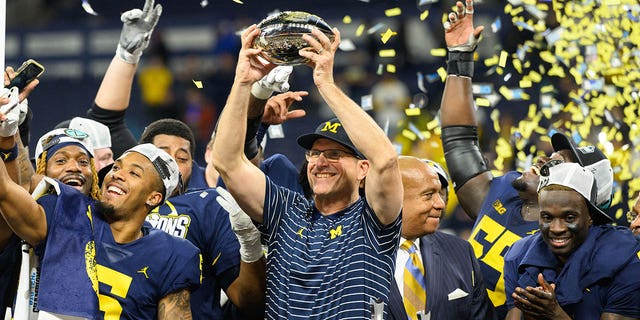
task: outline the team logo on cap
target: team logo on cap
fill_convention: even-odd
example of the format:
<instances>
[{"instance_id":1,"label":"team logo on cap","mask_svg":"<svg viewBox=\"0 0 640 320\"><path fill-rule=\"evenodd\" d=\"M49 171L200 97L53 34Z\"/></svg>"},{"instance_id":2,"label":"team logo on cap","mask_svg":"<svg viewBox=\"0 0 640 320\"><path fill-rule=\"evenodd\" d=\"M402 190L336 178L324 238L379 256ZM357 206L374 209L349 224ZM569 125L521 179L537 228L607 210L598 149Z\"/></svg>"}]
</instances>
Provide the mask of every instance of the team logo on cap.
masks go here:
<instances>
[{"instance_id":1,"label":"team logo on cap","mask_svg":"<svg viewBox=\"0 0 640 320\"><path fill-rule=\"evenodd\" d=\"M341 126L341 123L335 122L337 123L331 123L330 121L326 121L324 127L320 130L323 131L328 131L333 133L337 133L338 128Z\"/></svg>"},{"instance_id":2,"label":"team logo on cap","mask_svg":"<svg viewBox=\"0 0 640 320\"><path fill-rule=\"evenodd\" d=\"M579 151L584 154L589 153L593 153L595 151L595 147L593 146L583 146L578 148Z\"/></svg>"},{"instance_id":3,"label":"team logo on cap","mask_svg":"<svg viewBox=\"0 0 640 320\"><path fill-rule=\"evenodd\" d=\"M76 129L74 129L68 128L64 130L64 133L68 136L75 139L82 140L88 138L89 135L83 131Z\"/></svg>"}]
</instances>

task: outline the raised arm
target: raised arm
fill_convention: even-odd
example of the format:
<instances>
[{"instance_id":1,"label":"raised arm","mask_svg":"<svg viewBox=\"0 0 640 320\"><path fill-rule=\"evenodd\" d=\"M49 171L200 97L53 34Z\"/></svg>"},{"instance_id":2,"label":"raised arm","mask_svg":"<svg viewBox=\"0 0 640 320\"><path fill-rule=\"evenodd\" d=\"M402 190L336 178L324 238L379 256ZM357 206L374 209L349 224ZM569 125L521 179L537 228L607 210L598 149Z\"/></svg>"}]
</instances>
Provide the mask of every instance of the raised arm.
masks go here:
<instances>
[{"instance_id":1,"label":"raised arm","mask_svg":"<svg viewBox=\"0 0 640 320\"><path fill-rule=\"evenodd\" d=\"M43 208L39 205L36 202L26 190L13 180L9 172L8 168L13 167L14 177L17 176L17 169L15 159L8 161L0 161L0 211L4 220L14 233L32 245L36 245L46 238L47 231L47 227L45 215ZM0 138L0 149L4 150L13 148L15 144L15 140L14 136ZM0 230L4 226L0 222Z\"/></svg>"},{"instance_id":2,"label":"raised arm","mask_svg":"<svg viewBox=\"0 0 640 320\"><path fill-rule=\"evenodd\" d=\"M403 191L396 152L391 143L382 130L371 117L341 90L334 82L333 73L334 57L340 42L340 32L334 28L335 41L331 42L329 38L317 29L312 30L313 36L307 35L302 36L310 45L313 50L300 50L300 55L310 60L310 64L314 69L313 74L314 82L323 98L341 122L350 139L358 150L369 160L370 167L365 180L365 187L366 197L368 201L381 223L387 225L391 223L398 217L402 205Z\"/></svg>"},{"instance_id":3,"label":"raised arm","mask_svg":"<svg viewBox=\"0 0 640 320\"><path fill-rule=\"evenodd\" d=\"M109 66L97 93L95 100L95 104L103 109L115 111L123 111L128 107L134 78L139 60L143 51L148 45L152 33L157 23L162 12L162 6L159 4L154 7L154 0L146 0L143 10L137 9L130 10L122 14L121 19L123 25L116 53Z\"/></svg>"},{"instance_id":4,"label":"raised arm","mask_svg":"<svg viewBox=\"0 0 640 320\"><path fill-rule=\"evenodd\" d=\"M478 146L478 133L472 92L473 56L484 27L480 26L474 29L473 22L473 0L466 0L466 7L459 0L456 4L456 12L449 13L449 20L445 24L445 40L449 51L448 70L441 106L442 139L446 162L460 203L467 214L473 219L478 215L481 206L489 190L492 177Z\"/></svg>"},{"instance_id":5,"label":"raised arm","mask_svg":"<svg viewBox=\"0 0 640 320\"><path fill-rule=\"evenodd\" d=\"M242 47L239 54L235 78L227 102L221 115L218 124L215 141L213 145L213 164L220 174L228 189L243 210L255 221L261 223L266 188L265 175L255 166L249 160L244 154L244 148L247 125L245 121L238 121L238 119L247 119L252 84L260 79L272 69L273 65L265 64L258 59L261 50L251 48L251 44L261 31L254 24L242 33Z\"/></svg>"}]
</instances>

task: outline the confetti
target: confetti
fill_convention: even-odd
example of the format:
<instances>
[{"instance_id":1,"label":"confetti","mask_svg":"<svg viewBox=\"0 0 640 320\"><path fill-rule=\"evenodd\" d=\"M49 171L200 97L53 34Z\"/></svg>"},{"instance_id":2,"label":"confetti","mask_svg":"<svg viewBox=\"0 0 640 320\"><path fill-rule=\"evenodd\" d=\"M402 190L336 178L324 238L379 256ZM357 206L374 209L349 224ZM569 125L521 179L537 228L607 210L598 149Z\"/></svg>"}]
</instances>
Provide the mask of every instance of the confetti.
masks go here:
<instances>
[{"instance_id":1,"label":"confetti","mask_svg":"<svg viewBox=\"0 0 640 320\"><path fill-rule=\"evenodd\" d=\"M393 64L387 64L386 67L386 71L390 73L395 73L396 71L396 66Z\"/></svg>"},{"instance_id":2,"label":"confetti","mask_svg":"<svg viewBox=\"0 0 640 320\"><path fill-rule=\"evenodd\" d=\"M281 124L277 124L279 125L273 125L269 126L267 130L269 138L272 139L284 138L285 136L283 128Z\"/></svg>"},{"instance_id":3,"label":"confetti","mask_svg":"<svg viewBox=\"0 0 640 320\"><path fill-rule=\"evenodd\" d=\"M429 10L427 10L423 11L419 16L419 18L422 22L423 21L429 16Z\"/></svg>"},{"instance_id":4,"label":"confetti","mask_svg":"<svg viewBox=\"0 0 640 320\"><path fill-rule=\"evenodd\" d=\"M421 110L419 108L415 108L415 106L411 105L410 106L410 107L405 109L405 112L406 116L418 116L421 114Z\"/></svg>"},{"instance_id":5,"label":"confetti","mask_svg":"<svg viewBox=\"0 0 640 320\"><path fill-rule=\"evenodd\" d=\"M391 17L398 16L402 14L401 8L397 7L395 8L393 8L385 10L385 14L387 17Z\"/></svg>"},{"instance_id":6,"label":"confetti","mask_svg":"<svg viewBox=\"0 0 640 320\"><path fill-rule=\"evenodd\" d=\"M417 139L417 135L411 131L406 129L403 129L402 132L402 136L403 136L408 139L412 141L415 141Z\"/></svg>"},{"instance_id":7,"label":"confetti","mask_svg":"<svg viewBox=\"0 0 640 320\"><path fill-rule=\"evenodd\" d=\"M472 93L475 95L488 95L493 93L494 92L492 83L473 83L472 86Z\"/></svg>"},{"instance_id":8,"label":"confetti","mask_svg":"<svg viewBox=\"0 0 640 320\"><path fill-rule=\"evenodd\" d=\"M444 82L445 81L448 74L447 73L446 69L444 67L440 67L437 71L437 72L440 77L442 82Z\"/></svg>"},{"instance_id":9,"label":"confetti","mask_svg":"<svg viewBox=\"0 0 640 320\"><path fill-rule=\"evenodd\" d=\"M447 49L443 48L435 48L430 50L430 54L433 56L440 57L445 57L447 54Z\"/></svg>"},{"instance_id":10,"label":"confetti","mask_svg":"<svg viewBox=\"0 0 640 320\"><path fill-rule=\"evenodd\" d=\"M349 39L342 39L339 45L339 49L346 52L352 51L356 50L356 47L354 43Z\"/></svg>"},{"instance_id":11,"label":"confetti","mask_svg":"<svg viewBox=\"0 0 640 320\"><path fill-rule=\"evenodd\" d=\"M378 75L382 75L383 71L384 71L384 67L383 64L379 64L377 68L376 74Z\"/></svg>"},{"instance_id":12,"label":"confetti","mask_svg":"<svg viewBox=\"0 0 640 320\"><path fill-rule=\"evenodd\" d=\"M498 65L503 68L507 65L506 64L508 56L508 52L504 51L501 51Z\"/></svg>"},{"instance_id":13,"label":"confetti","mask_svg":"<svg viewBox=\"0 0 640 320\"><path fill-rule=\"evenodd\" d=\"M386 44L393 36L397 35L397 32L395 32L390 28L388 28L385 32L381 34L381 40L383 44Z\"/></svg>"},{"instance_id":14,"label":"confetti","mask_svg":"<svg viewBox=\"0 0 640 320\"><path fill-rule=\"evenodd\" d=\"M383 23L377 23L377 24L373 26L367 30L367 34L371 35L372 34L376 33L386 25Z\"/></svg>"},{"instance_id":15,"label":"confetti","mask_svg":"<svg viewBox=\"0 0 640 320\"><path fill-rule=\"evenodd\" d=\"M202 81L194 80L192 80L194 84L198 89L202 89L203 87Z\"/></svg>"},{"instance_id":16,"label":"confetti","mask_svg":"<svg viewBox=\"0 0 640 320\"><path fill-rule=\"evenodd\" d=\"M365 27L365 25L364 24L360 24L357 29L356 32L356 36L359 37L363 34Z\"/></svg>"},{"instance_id":17,"label":"confetti","mask_svg":"<svg viewBox=\"0 0 640 320\"><path fill-rule=\"evenodd\" d=\"M416 135L418 139L423 140L425 139L425 137L422 133L414 124L410 122L408 125L409 129Z\"/></svg>"},{"instance_id":18,"label":"confetti","mask_svg":"<svg viewBox=\"0 0 640 320\"><path fill-rule=\"evenodd\" d=\"M349 15L345 15L342 20L343 23L346 24L350 24L352 21L352 19Z\"/></svg>"},{"instance_id":19,"label":"confetti","mask_svg":"<svg viewBox=\"0 0 640 320\"><path fill-rule=\"evenodd\" d=\"M417 85L420 91L424 92L425 94L427 91L427 90L424 83L425 78L422 72L417 72Z\"/></svg>"},{"instance_id":20,"label":"confetti","mask_svg":"<svg viewBox=\"0 0 640 320\"><path fill-rule=\"evenodd\" d=\"M233 2L240 4L245 4L240 0L233 0Z\"/></svg>"},{"instance_id":21,"label":"confetti","mask_svg":"<svg viewBox=\"0 0 640 320\"><path fill-rule=\"evenodd\" d=\"M501 28L501 21L500 17L497 17L491 25L492 30L494 33L498 32Z\"/></svg>"},{"instance_id":22,"label":"confetti","mask_svg":"<svg viewBox=\"0 0 640 320\"><path fill-rule=\"evenodd\" d=\"M88 0L83 0L82 3L82 7L86 13L96 16L98 15L98 13L94 11L91 5Z\"/></svg>"},{"instance_id":23,"label":"confetti","mask_svg":"<svg viewBox=\"0 0 640 320\"><path fill-rule=\"evenodd\" d=\"M387 57L395 57L396 55L396 53L394 49L384 49L379 51L379 56L384 58Z\"/></svg>"},{"instance_id":24,"label":"confetti","mask_svg":"<svg viewBox=\"0 0 640 320\"><path fill-rule=\"evenodd\" d=\"M365 95L361 97L361 108L366 111L373 110L373 101L372 96L370 93L369 95Z\"/></svg>"},{"instance_id":25,"label":"confetti","mask_svg":"<svg viewBox=\"0 0 640 320\"><path fill-rule=\"evenodd\" d=\"M208 0L203 0L200 2L200 6L203 8L207 6L208 6Z\"/></svg>"}]
</instances>

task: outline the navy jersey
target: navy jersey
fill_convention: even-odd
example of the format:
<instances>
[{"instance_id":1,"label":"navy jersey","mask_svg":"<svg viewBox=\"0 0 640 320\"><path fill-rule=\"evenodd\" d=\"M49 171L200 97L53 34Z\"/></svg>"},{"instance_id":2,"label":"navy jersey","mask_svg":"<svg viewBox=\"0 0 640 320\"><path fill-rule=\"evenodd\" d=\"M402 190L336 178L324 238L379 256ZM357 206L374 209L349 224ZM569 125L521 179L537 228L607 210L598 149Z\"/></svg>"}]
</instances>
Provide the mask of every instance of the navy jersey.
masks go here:
<instances>
[{"instance_id":1,"label":"navy jersey","mask_svg":"<svg viewBox=\"0 0 640 320\"><path fill-rule=\"evenodd\" d=\"M260 228L268 238L266 319L371 319L370 301L380 300L387 306L396 251L400 236L401 219L400 215L391 225L383 226L363 197L340 212L325 216L319 213L312 202L308 201L303 195L277 185L267 178L264 208L264 220Z\"/></svg>"},{"instance_id":2,"label":"navy jersey","mask_svg":"<svg viewBox=\"0 0 640 320\"><path fill-rule=\"evenodd\" d=\"M582 245L573 252L560 271L556 272L559 262L542 238L540 234L529 236L515 243L505 257L505 279L508 308L514 308L514 299L510 296L516 287L538 286L537 277L539 273L543 274L546 281L556 285L555 293L559 304L572 319L599 320L602 313L613 313L632 318L640 318L640 244L627 228L605 225L603 226L591 226L587 237Z\"/></svg>"},{"instance_id":3,"label":"navy jersey","mask_svg":"<svg viewBox=\"0 0 640 320\"><path fill-rule=\"evenodd\" d=\"M200 283L201 272L200 267L201 259L197 248L187 241L173 237L146 224L142 227L143 237L126 244L115 243L110 226L91 204L95 202L74 189L62 184L57 184L57 191L38 197L37 201L45 209L48 231L47 240L37 248L42 257L38 307L42 310L63 314L102 319L155 319L157 315L157 304L166 295L184 289L195 289Z\"/></svg>"},{"instance_id":4,"label":"navy jersey","mask_svg":"<svg viewBox=\"0 0 640 320\"><path fill-rule=\"evenodd\" d=\"M200 249L203 259L203 277L202 286L192 293L191 304L193 319L222 319L220 304L220 289L225 289L237 278L237 273L228 273L227 271L240 266L239 243L231 228L228 213L215 201L218 194L213 188L170 198L161 206L153 210L147 217L147 221L154 227L174 236L186 239Z\"/></svg>"},{"instance_id":5,"label":"navy jersey","mask_svg":"<svg viewBox=\"0 0 640 320\"><path fill-rule=\"evenodd\" d=\"M5 307L12 307L17 287L17 281L19 273L21 258L21 240L14 234L10 239L6 246L0 250L0 314L4 314Z\"/></svg>"},{"instance_id":6,"label":"navy jersey","mask_svg":"<svg viewBox=\"0 0 640 320\"><path fill-rule=\"evenodd\" d=\"M205 178L205 169L201 167L194 161L192 161L192 172L186 187L185 190L187 193L190 192L197 191L209 188Z\"/></svg>"},{"instance_id":7,"label":"navy jersey","mask_svg":"<svg viewBox=\"0 0 640 320\"><path fill-rule=\"evenodd\" d=\"M522 218L521 211L523 203L516 190L511 186L511 182L519 177L522 173L512 171L503 176L494 178L474 225L469 240L480 265L486 285L489 298L495 306L500 318L504 318L507 311L505 305L506 299L503 274L504 262L504 256L511 245L518 240L528 235L535 233L539 229L538 221L526 221Z\"/></svg>"}]
</instances>

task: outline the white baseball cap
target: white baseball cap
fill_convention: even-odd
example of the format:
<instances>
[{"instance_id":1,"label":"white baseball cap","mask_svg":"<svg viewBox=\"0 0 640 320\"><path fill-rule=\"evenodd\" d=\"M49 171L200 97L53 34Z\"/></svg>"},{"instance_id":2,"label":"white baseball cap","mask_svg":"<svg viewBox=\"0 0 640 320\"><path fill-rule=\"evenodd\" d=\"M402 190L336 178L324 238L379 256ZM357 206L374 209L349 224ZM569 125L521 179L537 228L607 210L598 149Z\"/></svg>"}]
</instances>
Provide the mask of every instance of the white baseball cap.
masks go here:
<instances>
[{"instance_id":1,"label":"white baseball cap","mask_svg":"<svg viewBox=\"0 0 640 320\"><path fill-rule=\"evenodd\" d=\"M165 189L165 193L163 198L163 202L172 195L181 182L180 172L176 161L167 153L163 150L158 148L152 144L148 143L140 144L124 152L124 154L131 152L137 152L149 159L157 171L163 182Z\"/></svg>"},{"instance_id":2,"label":"white baseball cap","mask_svg":"<svg viewBox=\"0 0 640 320\"><path fill-rule=\"evenodd\" d=\"M594 175L590 170L581 166L577 163L560 163L550 161L541 168L540 178L538 188L538 192L545 187L551 185L558 185L570 188L577 192L586 199L593 222L595 225L611 223L613 220L597 206L598 188Z\"/></svg>"},{"instance_id":3,"label":"white baseball cap","mask_svg":"<svg viewBox=\"0 0 640 320\"><path fill-rule=\"evenodd\" d=\"M68 128L62 128L58 129L55 129L44 134L38 141L36 145L35 154L36 167L38 166L41 154L45 151L53 151L53 152L69 144L75 144L85 149L92 158L94 155L94 150L90 140L88 134L80 130Z\"/></svg>"},{"instance_id":4,"label":"white baseball cap","mask_svg":"<svg viewBox=\"0 0 640 320\"><path fill-rule=\"evenodd\" d=\"M91 119L79 117L74 117L70 122L68 127L72 129L77 129L82 131L88 134L94 149L109 148L111 147L111 137L109 129L106 125Z\"/></svg>"}]
</instances>

